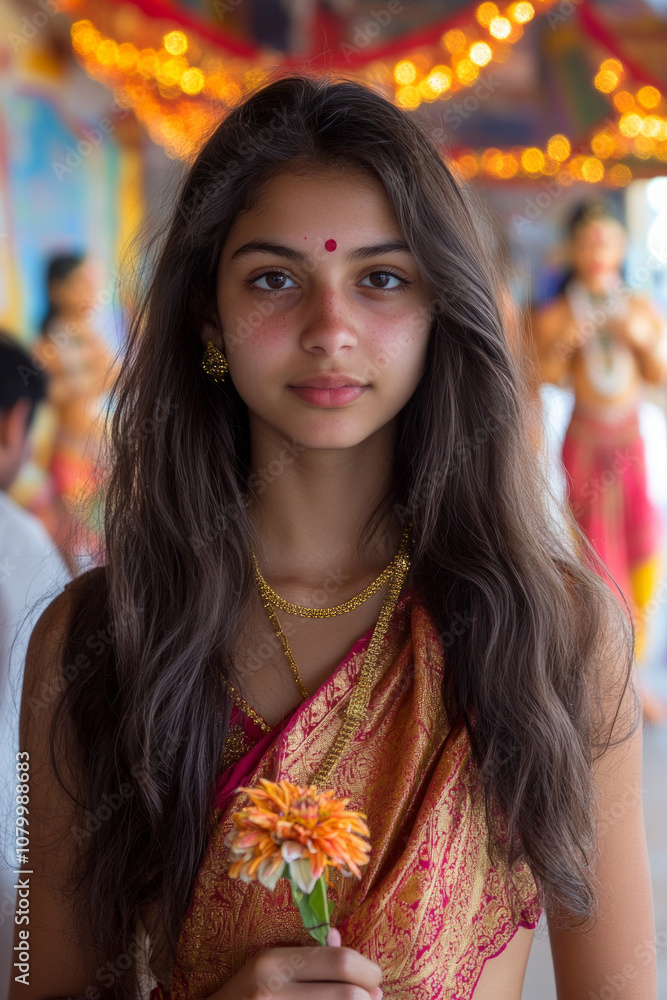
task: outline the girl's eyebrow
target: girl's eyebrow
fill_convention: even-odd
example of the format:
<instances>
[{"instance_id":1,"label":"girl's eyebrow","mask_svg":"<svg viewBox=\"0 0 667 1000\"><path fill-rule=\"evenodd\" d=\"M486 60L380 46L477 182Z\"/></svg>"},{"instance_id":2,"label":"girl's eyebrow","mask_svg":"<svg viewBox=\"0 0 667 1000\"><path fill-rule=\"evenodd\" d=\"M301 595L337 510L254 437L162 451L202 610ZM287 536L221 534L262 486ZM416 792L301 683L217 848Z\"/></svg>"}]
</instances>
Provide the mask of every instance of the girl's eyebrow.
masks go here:
<instances>
[{"instance_id":1,"label":"girl's eyebrow","mask_svg":"<svg viewBox=\"0 0 667 1000\"><path fill-rule=\"evenodd\" d=\"M297 263L307 264L312 256L289 246L263 241L250 241L237 249L231 256L231 261L246 255L261 253L285 257ZM358 247L348 252L344 259L348 262L363 260L383 254L395 252L407 253L412 256L411 250L405 242L397 240L391 240L374 245Z\"/></svg>"}]
</instances>

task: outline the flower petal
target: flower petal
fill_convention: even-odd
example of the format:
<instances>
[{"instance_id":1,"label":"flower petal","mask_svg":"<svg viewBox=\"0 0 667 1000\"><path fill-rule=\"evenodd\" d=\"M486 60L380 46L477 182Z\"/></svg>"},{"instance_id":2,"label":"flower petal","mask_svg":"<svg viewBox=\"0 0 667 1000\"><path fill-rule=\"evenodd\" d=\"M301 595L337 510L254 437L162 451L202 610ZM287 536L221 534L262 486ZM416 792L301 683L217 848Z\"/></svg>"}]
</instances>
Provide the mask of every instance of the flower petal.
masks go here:
<instances>
[{"instance_id":1,"label":"flower petal","mask_svg":"<svg viewBox=\"0 0 667 1000\"><path fill-rule=\"evenodd\" d=\"M317 878L312 873L309 859L301 859L289 862L289 869L290 875L295 884L308 896L313 890L317 882Z\"/></svg>"},{"instance_id":2,"label":"flower petal","mask_svg":"<svg viewBox=\"0 0 667 1000\"><path fill-rule=\"evenodd\" d=\"M303 857L304 851L303 845L295 841L289 840L285 840L282 844L281 851L282 857L285 862L289 863Z\"/></svg>"},{"instance_id":3,"label":"flower petal","mask_svg":"<svg viewBox=\"0 0 667 1000\"><path fill-rule=\"evenodd\" d=\"M258 880L267 888L271 891L273 891L279 878L283 876L285 868L285 864L281 861L279 865L275 865L274 859L266 859L259 867L257 873Z\"/></svg>"}]
</instances>

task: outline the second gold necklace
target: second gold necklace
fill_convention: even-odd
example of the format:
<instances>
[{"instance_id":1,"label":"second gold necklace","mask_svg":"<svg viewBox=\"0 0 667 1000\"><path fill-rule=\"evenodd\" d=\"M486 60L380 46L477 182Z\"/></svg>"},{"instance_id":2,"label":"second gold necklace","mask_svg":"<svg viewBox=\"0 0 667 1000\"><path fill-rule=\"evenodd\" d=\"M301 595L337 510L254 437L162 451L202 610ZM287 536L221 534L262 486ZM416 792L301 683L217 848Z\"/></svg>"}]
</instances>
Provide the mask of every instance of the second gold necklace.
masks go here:
<instances>
[{"instance_id":1,"label":"second gold necklace","mask_svg":"<svg viewBox=\"0 0 667 1000\"><path fill-rule=\"evenodd\" d=\"M398 567L402 567L406 563L410 526L404 531L398 552L378 577L358 595L341 604L331 608L312 608L289 602L279 596L269 585L261 574L254 552L252 554L256 578L264 607L274 630L281 644L300 693L304 699L309 697L290 648L289 643L275 612L273 605L299 617L325 618L341 615L358 607L373 594L378 591L385 582L393 577Z\"/></svg>"}]
</instances>

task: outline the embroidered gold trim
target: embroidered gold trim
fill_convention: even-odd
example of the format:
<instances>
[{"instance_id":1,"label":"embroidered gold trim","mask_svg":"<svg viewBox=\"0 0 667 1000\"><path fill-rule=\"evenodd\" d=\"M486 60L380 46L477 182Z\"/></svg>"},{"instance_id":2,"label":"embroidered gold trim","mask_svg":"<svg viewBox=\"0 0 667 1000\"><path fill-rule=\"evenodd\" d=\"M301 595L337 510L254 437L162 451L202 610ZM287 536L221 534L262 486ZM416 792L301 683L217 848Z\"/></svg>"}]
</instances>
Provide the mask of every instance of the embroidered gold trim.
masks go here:
<instances>
[{"instance_id":1,"label":"embroidered gold trim","mask_svg":"<svg viewBox=\"0 0 667 1000\"><path fill-rule=\"evenodd\" d=\"M222 678L223 683L233 696L238 706L261 728L264 733L269 733L272 729L260 715L245 701L237 690L224 678Z\"/></svg>"}]
</instances>

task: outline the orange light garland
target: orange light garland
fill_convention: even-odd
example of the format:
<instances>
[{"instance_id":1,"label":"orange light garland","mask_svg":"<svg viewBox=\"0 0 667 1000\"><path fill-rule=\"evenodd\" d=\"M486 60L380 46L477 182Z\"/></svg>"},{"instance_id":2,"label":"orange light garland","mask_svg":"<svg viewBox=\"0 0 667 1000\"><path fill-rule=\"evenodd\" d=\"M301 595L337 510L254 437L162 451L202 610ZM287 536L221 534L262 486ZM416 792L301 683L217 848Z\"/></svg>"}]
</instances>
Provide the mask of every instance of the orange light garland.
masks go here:
<instances>
[{"instance_id":1,"label":"orange light garland","mask_svg":"<svg viewBox=\"0 0 667 1000\"><path fill-rule=\"evenodd\" d=\"M593 82L597 89L609 96L618 115L613 123L608 122L591 136L587 147L574 152L567 137L559 134L551 137L543 151L535 147L518 147L504 153L494 149L481 152L467 150L453 162L461 176L467 179L482 175L498 179L520 176L531 177L557 175L560 183L567 185L576 181L620 187L632 181L632 170L625 164L612 162L631 156L646 160L652 157L667 163L667 107L660 91L652 85L640 86L634 94L628 89L619 89L626 74L619 59L606 59L601 64ZM494 7L493 3L481 6Z\"/></svg>"},{"instance_id":2,"label":"orange light garland","mask_svg":"<svg viewBox=\"0 0 667 1000\"><path fill-rule=\"evenodd\" d=\"M173 158L190 159L204 131L253 89L262 85L276 68L275 54L268 51L252 63L236 56L189 58L191 41L181 29L165 33L161 48L141 48L103 35L88 18L75 21L71 29L74 51L88 73L111 86L119 105L132 108L151 136ZM533 146L507 149L463 150L451 163L464 179L483 176L501 180L555 176L562 185L576 181L620 187L632 180L631 168L617 161L629 157L667 161L667 121L663 95L655 86L643 85L634 92L622 87L626 73L619 58L603 59L593 79L594 87L611 101L616 117L594 132L585 147L574 150L568 137L556 133L543 149ZM504 8L486 0L477 6L472 24L445 31L438 45L419 49L390 64L385 60L373 61L356 72L369 84L390 92L397 106L413 111L422 104L445 99L477 82L481 70L494 61L503 61L537 10L526 0L519 0ZM536 0L541 14L556 0Z\"/></svg>"},{"instance_id":3,"label":"orange light garland","mask_svg":"<svg viewBox=\"0 0 667 1000\"><path fill-rule=\"evenodd\" d=\"M132 43L105 36L89 18L74 21L71 31L74 52L88 73L111 87L119 104L132 108L152 136L173 158L190 159L205 129L269 76L276 67L276 53L267 51L253 61L231 56L208 56L198 62L189 60L190 40L184 31L173 30L165 34L161 48L147 47L139 49ZM368 85L390 90L397 106L412 110L475 84L484 66L506 59L513 44L523 35L523 27L535 14L535 8L527 0L512 3L503 11L493 3L482 3L465 31L458 27L445 32L437 45L425 46L390 65L386 60L377 60L356 71ZM556 0L539 0L540 10L547 10Z\"/></svg>"}]
</instances>

